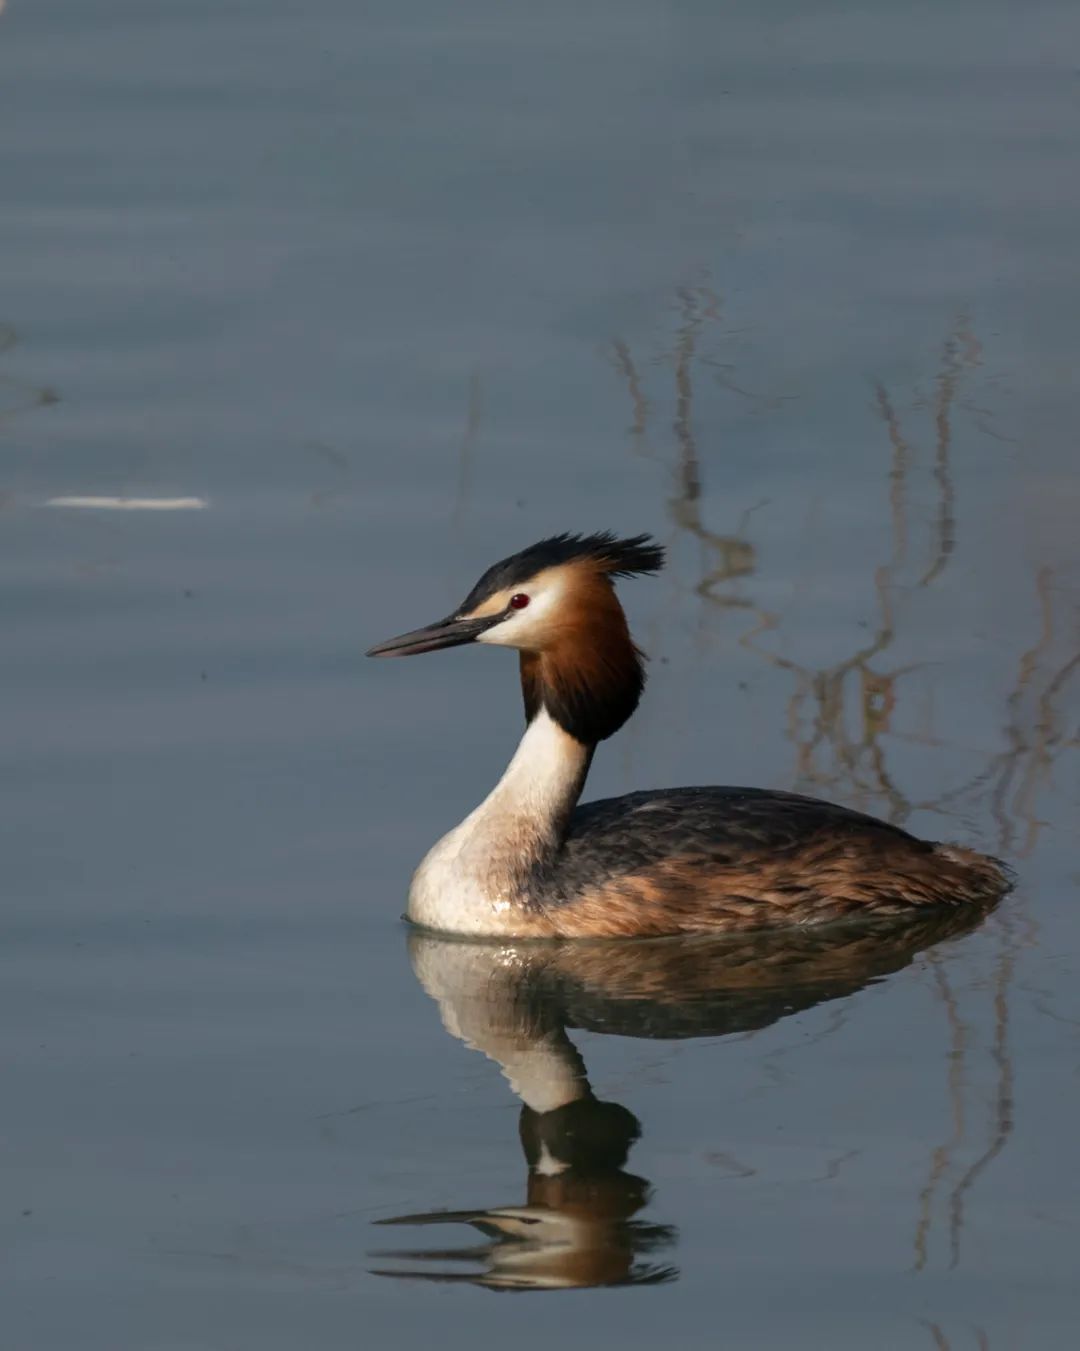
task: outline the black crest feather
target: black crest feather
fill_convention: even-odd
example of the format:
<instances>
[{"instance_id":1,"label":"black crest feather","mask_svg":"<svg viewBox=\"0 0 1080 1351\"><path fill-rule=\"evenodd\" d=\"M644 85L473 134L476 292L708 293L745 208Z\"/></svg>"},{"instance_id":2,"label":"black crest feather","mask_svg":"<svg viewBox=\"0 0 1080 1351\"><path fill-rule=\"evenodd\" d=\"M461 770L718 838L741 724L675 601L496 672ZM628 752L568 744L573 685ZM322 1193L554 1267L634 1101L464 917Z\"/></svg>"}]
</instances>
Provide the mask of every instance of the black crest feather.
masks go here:
<instances>
[{"instance_id":1,"label":"black crest feather","mask_svg":"<svg viewBox=\"0 0 1080 1351\"><path fill-rule=\"evenodd\" d=\"M495 592L523 584L544 569L579 561L590 561L612 578L657 572L664 564L664 550L647 533L619 540L611 531L588 535L564 533L543 540L495 564L484 573L463 603L461 610L469 611Z\"/></svg>"}]
</instances>

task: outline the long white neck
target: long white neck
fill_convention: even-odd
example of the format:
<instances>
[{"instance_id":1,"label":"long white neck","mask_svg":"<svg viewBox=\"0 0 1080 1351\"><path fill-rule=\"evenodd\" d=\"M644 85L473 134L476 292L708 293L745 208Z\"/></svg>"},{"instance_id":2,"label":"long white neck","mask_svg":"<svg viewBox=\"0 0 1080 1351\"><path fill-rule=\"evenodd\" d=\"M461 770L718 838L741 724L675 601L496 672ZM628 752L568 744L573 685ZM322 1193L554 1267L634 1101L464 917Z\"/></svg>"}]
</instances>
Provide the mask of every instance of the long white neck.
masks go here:
<instances>
[{"instance_id":1,"label":"long white neck","mask_svg":"<svg viewBox=\"0 0 1080 1351\"><path fill-rule=\"evenodd\" d=\"M429 928L458 933L495 935L521 933L521 914L530 907L529 877L548 855L557 850L570 815L583 787L592 751L567 733L541 707L529 724L515 754L495 789L467 818L433 847L415 873L409 893L408 917Z\"/></svg>"}]
</instances>

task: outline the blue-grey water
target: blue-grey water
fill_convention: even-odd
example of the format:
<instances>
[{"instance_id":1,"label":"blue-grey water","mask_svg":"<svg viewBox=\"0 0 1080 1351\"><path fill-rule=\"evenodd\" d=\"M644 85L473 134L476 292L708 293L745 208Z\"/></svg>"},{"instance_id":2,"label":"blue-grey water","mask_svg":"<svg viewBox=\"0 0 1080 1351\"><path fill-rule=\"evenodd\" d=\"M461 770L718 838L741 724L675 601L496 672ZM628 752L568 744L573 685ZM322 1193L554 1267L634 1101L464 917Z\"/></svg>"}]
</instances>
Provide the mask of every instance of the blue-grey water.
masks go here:
<instances>
[{"instance_id":1,"label":"blue-grey water","mask_svg":"<svg viewBox=\"0 0 1080 1351\"><path fill-rule=\"evenodd\" d=\"M1070 1345L1080 1321L1076 1144L1080 1096L1080 564L1079 14L1067 0L839 4L798 0L401 3L11 0L0 18L0 513L5 719L0 984L3 1343L36 1351L190 1351L570 1345L1024 1351ZM623 588L652 675L642 712L597 758L590 794L697 781L799 787L1008 857L1018 890L980 930L905 954L827 955L712 1008L728 975L661 980L664 1009L612 1014L610 972L539 995L542 1015L582 1053L594 1092L642 1123L625 1169L651 1184L626 1261L568 1262L562 1282L591 1288L502 1300L480 1284L503 1258L464 1226L384 1229L372 1221L411 1213L520 1205L527 1191L516 1098L496 1065L449 1033L413 969L399 917L414 862L497 776L521 726L513 664L502 653L461 651L390 665L361 659L372 642L446 612L490 562L549 532L651 529L672 551L667 573ZM69 499L193 499L171 511L57 503ZM473 1276L452 1282L387 1278L387 1269ZM666 1278L628 1288L636 1262Z\"/></svg>"}]
</instances>

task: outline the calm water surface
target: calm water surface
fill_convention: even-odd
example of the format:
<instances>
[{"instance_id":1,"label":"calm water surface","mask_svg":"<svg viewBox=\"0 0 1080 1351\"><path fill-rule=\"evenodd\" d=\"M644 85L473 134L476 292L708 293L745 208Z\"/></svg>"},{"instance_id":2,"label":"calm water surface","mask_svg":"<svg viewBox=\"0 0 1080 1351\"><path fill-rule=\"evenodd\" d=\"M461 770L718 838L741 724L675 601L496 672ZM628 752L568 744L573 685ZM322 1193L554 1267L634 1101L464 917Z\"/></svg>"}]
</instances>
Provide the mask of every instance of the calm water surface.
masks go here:
<instances>
[{"instance_id":1,"label":"calm water surface","mask_svg":"<svg viewBox=\"0 0 1080 1351\"><path fill-rule=\"evenodd\" d=\"M36 1351L219 1351L490 1344L1018 1351L1076 1339L1080 1190L1074 1160L1080 1104L1080 567L1078 178L1080 20L1069 2L801 3L391 4L12 0L0 19L0 430L6 727L0 1003L5 1342ZM1008 856L1022 880L1003 910L979 930L641 948L554 957L409 940L398 920L412 865L480 797L507 758L521 723L512 662L486 651L390 665L362 662L369 643L446 611L493 560L555 529L653 530L672 550L667 573L624 589L652 676L640 716L599 755L588 792L710 781L798 787ZM522 1057L593 1091L573 1120L537 1117ZM49 505L71 497L202 499L172 512ZM415 1221L439 1209L484 1218L487 1231ZM491 1213L529 1205L538 1237L500 1239L522 1216ZM574 1162L569 1174L528 1176L527 1156ZM485 1288L540 1284L549 1292L506 1302Z\"/></svg>"}]
</instances>

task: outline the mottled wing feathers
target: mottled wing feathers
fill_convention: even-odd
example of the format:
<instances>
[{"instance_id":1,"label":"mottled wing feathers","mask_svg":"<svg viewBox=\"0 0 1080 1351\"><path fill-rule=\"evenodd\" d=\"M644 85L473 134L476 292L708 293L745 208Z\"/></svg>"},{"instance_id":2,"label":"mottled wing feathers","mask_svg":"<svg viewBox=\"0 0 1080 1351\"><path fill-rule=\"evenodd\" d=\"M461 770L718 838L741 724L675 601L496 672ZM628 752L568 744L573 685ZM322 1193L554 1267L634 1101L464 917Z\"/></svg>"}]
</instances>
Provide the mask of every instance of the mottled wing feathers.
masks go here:
<instances>
[{"instance_id":1,"label":"mottled wing feathers","mask_svg":"<svg viewBox=\"0 0 1080 1351\"><path fill-rule=\"evenodd\" d=\"M578 806L572 818L566 843L566 857L623 872L632 857L641 864L677 855L706 855L718 861L735 861L757 852L776 853L795 848L826 828L835 834L867 833L905 842L918 848L931 848L899 828L853 810L797 794L742 787L691 787L639 792Z\"/></svg>"},{"instance_id":2,"label":"mottled wing feathers","mask_svg":"<svg viewBox=\"0 0 1080 1351\"><path fill-rule=\"evenodd\" d=\"M551 932L564 936L643 936L712 930L747 930L781 924L809 924L855 916L897 914L928 905L991 904L1009 886L1000 864L971 852L921 841L898 828L846 808L792 794L740 788L691 788L641 793L589 804L574 812L563 849L537 888Z\"/></svg>"}]
</instances>

